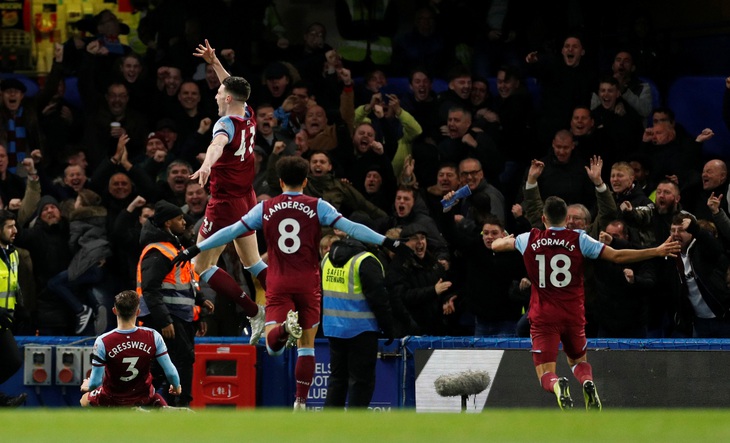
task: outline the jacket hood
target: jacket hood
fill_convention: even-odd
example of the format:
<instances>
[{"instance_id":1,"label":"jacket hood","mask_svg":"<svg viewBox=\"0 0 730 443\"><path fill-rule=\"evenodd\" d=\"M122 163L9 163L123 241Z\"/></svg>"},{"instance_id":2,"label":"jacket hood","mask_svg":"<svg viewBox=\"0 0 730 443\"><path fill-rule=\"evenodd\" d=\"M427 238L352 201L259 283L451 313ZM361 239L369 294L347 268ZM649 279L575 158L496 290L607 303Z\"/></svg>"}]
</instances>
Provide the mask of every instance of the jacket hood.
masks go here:
<instances>
[{"instance_id":1,"label":"jacket hood","mask_svg":"<svg viewBox=\"0 0 730 443\"><path fill-rule=\"evenodd\" d=\"M361 252L368 251L365 245L357 240L350 238L345 238L347 239L340 240L333 243L329 252L329 259L335 267L342 267L354 256Z\"/></svg>"},{"instance_id":2,"label":"jacket hood","mask_svg":"<svg viewBox=\"0 0 730 443\"><path fill-rule=\"evenodd\" d=\"M84 220L96 217L107 217L107 209L102 206L87 206L85 207L81 207L72 211L69 217L70 221Z\"/></svg>"}]
</instances>

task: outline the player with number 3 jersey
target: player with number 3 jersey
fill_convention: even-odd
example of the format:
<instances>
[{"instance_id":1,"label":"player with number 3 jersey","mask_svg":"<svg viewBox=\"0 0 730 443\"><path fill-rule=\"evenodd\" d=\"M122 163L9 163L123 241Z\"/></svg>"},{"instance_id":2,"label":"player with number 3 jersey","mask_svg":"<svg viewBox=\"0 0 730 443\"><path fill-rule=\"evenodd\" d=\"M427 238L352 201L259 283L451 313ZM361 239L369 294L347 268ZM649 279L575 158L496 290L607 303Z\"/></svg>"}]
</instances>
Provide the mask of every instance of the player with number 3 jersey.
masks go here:
<instances>
[{"instance_id":1,"label":"player with number 3 jersey","mask_svg":"<svg viewBox=\"0 0 730 443\"><path fill-rule=\"evenodd\" d=\"M529 315L533 360L540 383L544 390L555 395L561 409L572 408L573 401L570 395L568 378L556 376L556 364L559 346L561 342L574 376L580 381L587 409L601 410L602 406L593 380L592 367L587 361L586 349L583 271L584 257L592 259L600 258L616 263L629 263L657 257L674 257L679 250L679 243L671 241L671 237L661 245L655 248L639 250L629 249L616 250L593 239L581 230L570 230L566 228L567 208L566 202L557 197L549 197L544 203L542 220L546 230L533 229L528 233L497 239L491 245L495 252L517 250L522 253L529 278L532 284Z\"/></svg>"}]
</instances>

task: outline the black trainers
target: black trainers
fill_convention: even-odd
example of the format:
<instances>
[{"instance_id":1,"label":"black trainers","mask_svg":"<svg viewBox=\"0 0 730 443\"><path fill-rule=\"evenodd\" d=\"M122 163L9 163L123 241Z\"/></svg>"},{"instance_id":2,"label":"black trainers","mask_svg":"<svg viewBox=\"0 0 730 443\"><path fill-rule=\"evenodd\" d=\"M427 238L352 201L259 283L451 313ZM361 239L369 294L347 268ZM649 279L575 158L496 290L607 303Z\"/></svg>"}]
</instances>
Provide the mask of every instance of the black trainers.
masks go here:
<instances>
[{"instance_id":1,"label":"black trainers","mask_svg":"<svg viewBox=\"0 0 730 443\"><path fill-rule=\"evenodd\" d=\"M602 405L595 386L594 381L588 380L583 383L583 393L587 410L591 410L602 411Z\"/></svg>"},{"instance_id":2,"label":"black trainers","mask_svg":"<svg viewBox=\"0 0 730 443\"><path fill-rule=\"evenodd\" d=\"M76 314L76 318L77 322L75 330L75 334L78 335L84 332L93 316L93 309L87 305L83 305L83 309L80 313Z\"/></svg>"},{"instance_id":3,"label":"black trainers","mask_svg":"<svg viewBox=\"0 0 730 443\"><path fill-rule=\"evenodd\" d=\"M554 386L554 391L557 398L558 404L560 406L561 410L570 409L573 407L573 401L570 395L569 388L569 383L567 377L562 377L558 379L558 382Z\"/></svg>"},{"instance_id":4,"label":"black trainers","mask_svg":"<svg viewBox=\"0 0 730 443\"><path fill-rule=\"evenodd\" d=\"M19 407L25 403L27 397L27 393L22 393L16 396L6 396L0 393L0 407Z\"/></svg>"}]
</instances>

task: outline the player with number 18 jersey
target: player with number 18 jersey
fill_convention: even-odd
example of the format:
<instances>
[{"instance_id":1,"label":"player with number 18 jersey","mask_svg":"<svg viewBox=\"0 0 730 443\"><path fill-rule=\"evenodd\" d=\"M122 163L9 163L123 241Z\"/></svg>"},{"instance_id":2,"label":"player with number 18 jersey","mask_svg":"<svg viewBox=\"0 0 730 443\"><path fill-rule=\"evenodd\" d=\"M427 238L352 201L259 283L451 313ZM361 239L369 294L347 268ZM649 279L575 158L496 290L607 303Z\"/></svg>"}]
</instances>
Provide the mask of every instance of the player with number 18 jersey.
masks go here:
<instances>
[{"instance_id":1,"label":"player with number 18 jersey","mask_svg":"<svg viewBox=\"0 0 730 443\"><path fill-rule=\"evenodd\" d=\"M584 257L597 259L605 245L591 238L583 230L572 230L564 228L552 227L545 230L532 229L529 233L520 234L515 240L515 248L522 253L528 276L532 284L529 313L529 318L532 325L547 324L560 324L585 325L583 272L584 268Z\"/></svg>"}]
</instances>

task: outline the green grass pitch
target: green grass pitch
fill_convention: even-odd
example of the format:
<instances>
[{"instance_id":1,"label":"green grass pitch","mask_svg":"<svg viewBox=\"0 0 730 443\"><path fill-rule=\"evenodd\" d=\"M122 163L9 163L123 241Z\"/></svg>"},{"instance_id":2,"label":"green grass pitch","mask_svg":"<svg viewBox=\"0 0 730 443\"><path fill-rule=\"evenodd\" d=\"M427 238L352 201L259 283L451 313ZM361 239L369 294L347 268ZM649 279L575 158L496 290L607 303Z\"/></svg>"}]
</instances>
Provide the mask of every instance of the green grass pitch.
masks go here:
<instances>
[{"instance_id":1,"label":"green grass pitch","mask_svg":"<svg viewBox=\"0 0 730 443\"><path fill-rule=\"evenodd\" d=\"M412 410L400 410L384 413L363 411L294 413L290 410L261 409L253 410L210 409L195 412L165 411L140 412L126 409L98 410L25 408L0 411L0 441L17 443L94 441L134 443L147 442L274 442L279 443L384 442L568 442L573 441L596 442L645 442L730 441L730 410L649 410L629 409L591 413L579 409L563 412L556 410L517 409L511 410L487 410L480 414L416 413Z\"/></svg>"}]
</instances>

